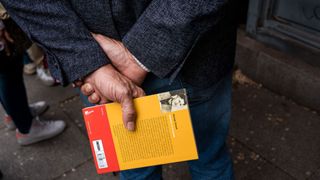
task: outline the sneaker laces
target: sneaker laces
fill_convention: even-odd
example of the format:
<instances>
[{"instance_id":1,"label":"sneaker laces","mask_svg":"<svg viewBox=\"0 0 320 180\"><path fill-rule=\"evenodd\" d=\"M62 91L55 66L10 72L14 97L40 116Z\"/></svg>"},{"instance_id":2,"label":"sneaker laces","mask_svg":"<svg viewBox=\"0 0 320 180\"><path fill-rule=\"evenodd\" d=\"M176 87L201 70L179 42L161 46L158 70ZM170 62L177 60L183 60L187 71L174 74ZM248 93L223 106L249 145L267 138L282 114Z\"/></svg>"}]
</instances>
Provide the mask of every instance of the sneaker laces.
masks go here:
<instances>
[{"instance_id":1,"label":"sneaker laces","mask_svg":"<svg viewBox=\"0 0 320 180\"><path fill-rule=\"evenodd\" d=\"M35 124L33 125L42 126L54 123L54 121L48 120L43 120L38 116L37 116L32 120L35 121Z\"/></svg>"},{"instance_id":2,"label":"sneaker laces","mask_svg":"<svg viewBox=\"0 0 320 180\"><path fill-rule=\"evenodd\" d=\"M38 116L34 117L33 121L33 125L31 126L40 126L44 124L44 122L39 118L41 117Z\"/></svg>"},{"instance_id":3,"label":"sneaker laces","mask_svg":"<svg viewBox=\"0 0 320 180\"><path fill-rule=\"evenodd\" d=\"M37 122L38 122L39 126L40 125L52 124L56 122L55 121L49 120L44 120L39 117L39 116L36 116L33 120Z\"/></svg>"}]
</instances>

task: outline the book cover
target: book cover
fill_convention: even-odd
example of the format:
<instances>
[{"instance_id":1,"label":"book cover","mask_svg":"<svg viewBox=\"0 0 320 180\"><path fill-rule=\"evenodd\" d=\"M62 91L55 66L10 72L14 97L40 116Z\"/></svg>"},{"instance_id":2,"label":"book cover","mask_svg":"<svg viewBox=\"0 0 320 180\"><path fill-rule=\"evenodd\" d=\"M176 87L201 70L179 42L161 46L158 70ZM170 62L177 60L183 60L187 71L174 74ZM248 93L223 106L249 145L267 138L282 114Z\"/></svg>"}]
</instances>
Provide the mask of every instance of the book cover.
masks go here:
<instances>
[{"instance_id":1,"label":"book cover","mask_svg":"<svg viewBox=\"0 0 320 180\"><path fill-rule=\"evenodd\" d=\"M176 162L198 159L197 151L188 104L186 90L182 89L143 97L134 99L134 103L137 114L136 125L136 129L132 132L124 128L122 117L121 106L117 103L112 103L85 108L82 110L90 143L91 148L96 168L99 174L130 169Z\"/></svg>"}]
</instances>

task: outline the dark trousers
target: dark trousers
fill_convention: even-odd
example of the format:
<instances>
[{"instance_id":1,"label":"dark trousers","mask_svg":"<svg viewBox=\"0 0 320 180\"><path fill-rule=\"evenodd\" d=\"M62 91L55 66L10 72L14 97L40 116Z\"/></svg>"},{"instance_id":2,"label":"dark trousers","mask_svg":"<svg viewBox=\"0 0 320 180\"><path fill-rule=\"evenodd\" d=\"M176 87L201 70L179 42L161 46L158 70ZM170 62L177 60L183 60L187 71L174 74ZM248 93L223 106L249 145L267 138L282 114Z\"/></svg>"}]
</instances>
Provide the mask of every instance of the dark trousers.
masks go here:
<instances>
[{"instance_id":1,"label":"dark trousers","mask_svg":"<svg viewBox=\"0 0 320 180\"><path fill-rule=\"evenodd\" d=\"M22 56L18 55L14 55L13 57L7 57L2 54L0 57L0 101L7 114L11 116L16 126L21 133L28 133L31 126L33 117L32 116L29 107L25 88L23 80L23 67Z\"/></svg>"}]
</instances>

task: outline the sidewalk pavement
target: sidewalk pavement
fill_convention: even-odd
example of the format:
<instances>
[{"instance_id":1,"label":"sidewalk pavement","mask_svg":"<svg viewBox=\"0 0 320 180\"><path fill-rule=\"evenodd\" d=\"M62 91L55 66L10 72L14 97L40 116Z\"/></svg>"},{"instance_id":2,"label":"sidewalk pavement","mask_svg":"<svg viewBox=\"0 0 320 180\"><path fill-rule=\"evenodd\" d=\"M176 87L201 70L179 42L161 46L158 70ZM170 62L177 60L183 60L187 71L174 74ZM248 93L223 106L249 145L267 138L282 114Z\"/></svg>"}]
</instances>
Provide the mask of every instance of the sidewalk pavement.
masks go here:
<instances>
[{"instance_id":1,"label":"sidewalk pavement","mask_svg":"<svg viewBox=\"0 0 320 180\"><path fill-rule=\"evenodd\" d=\"M234 86L233 115L228 142L233 159L236 179L251 180L265 180L320 179L320 116L314 111L299 105L288 99L280 96L256 84L236 83ZM111 174L101 175L96 174L81 113L80 112L82 105L76 92L70 87L65 88L59 87L46 87L34 76L26 76L25 78L30 102L45 100L52 106L42 117L46 119L63 119L69 124L65 132L54 139L26 147L21 147L16 143L15 134L6 130L0 121L0 168L4 174L4 180L18 180L22 179L39 180L53 179L60 180L66 179L71 180L93 180L106 179L110 180L119 179ZM164 166L164 180L190 179L186 162ZM1 107L0 112L0 118L3 119L3 111Z\"/></svg>"}]
</instances>

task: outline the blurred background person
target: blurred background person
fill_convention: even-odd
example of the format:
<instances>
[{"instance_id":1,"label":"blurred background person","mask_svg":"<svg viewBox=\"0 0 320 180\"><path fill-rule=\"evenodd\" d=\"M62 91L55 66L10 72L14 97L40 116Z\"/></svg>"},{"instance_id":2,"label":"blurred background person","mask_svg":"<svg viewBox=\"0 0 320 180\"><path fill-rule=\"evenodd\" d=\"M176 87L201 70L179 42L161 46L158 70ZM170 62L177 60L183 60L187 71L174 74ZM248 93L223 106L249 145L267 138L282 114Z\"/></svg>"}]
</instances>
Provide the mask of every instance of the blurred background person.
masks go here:
<instances>
[{"instance_id":1,"label":"blurred background person","mask_svg":"<svg viewBox=\"0 0 320 180\"><path fill-rule=\"evenodd\" d=\"M6 121L8 128L9 126L13 129L17 128L16 132L17 142L21 145L28 145L47 139L51 138L59 134L64 130L66 126L65 122L61 120L51 121L40 121L38 115L44 112L47 108L47 104L44 102L39 102L29 105L23 80L23 69L22 54L31 42L16 24L9 18L4 21L0 20L0 94L0 101L7 114L7 119L12 120L13 124L8 121Z\"/></svg>"},{"instance_id":2,"label":"blurred background person","mask_svg":"<svg viewBox=\"0 0 320 180\"><path fill-rule=\"evenodd\" d=\"M48 86L52 86L56 84L57 83L55 79L52 77L48 68L46 57L45 53L44 52L37 44L33 43L32 44L27 50L25 54L24 55L24 66L23 70L25 74L29 74L30 75L36 73L38 77L42 82L44 84Z\"/></svg>"}]
</instances>

